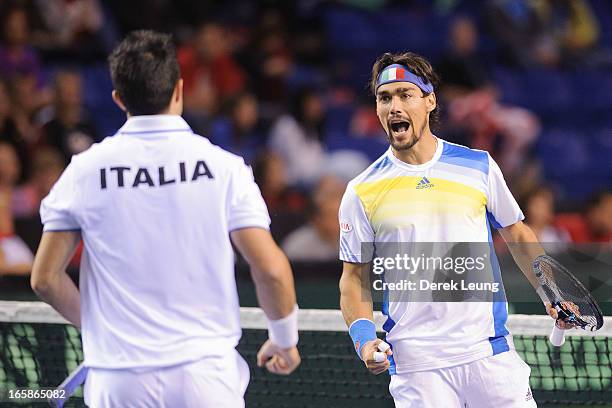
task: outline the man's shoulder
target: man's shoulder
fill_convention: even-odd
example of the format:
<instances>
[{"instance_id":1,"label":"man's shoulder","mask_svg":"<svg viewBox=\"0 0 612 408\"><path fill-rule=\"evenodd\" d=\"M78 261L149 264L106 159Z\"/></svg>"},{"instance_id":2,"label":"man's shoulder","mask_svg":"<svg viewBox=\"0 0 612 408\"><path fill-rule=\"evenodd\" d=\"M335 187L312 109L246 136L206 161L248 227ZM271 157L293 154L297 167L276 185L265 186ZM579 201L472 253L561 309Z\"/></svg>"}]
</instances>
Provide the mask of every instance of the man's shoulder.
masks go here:
<instances>
[{"instance_id":1,"label":"man's shoulder","mask_svg":"<svg viewBox=\"0 0 612 408\"><path fill-rule=\"evenodd\" d=\"M210 142L206 137L193 133L180 135L176 140L175 147L182 145L182 150L186 151L195 156L205 155L207 159L221 163L226 167L234 168L244 164L244 159ZM74 155L72 160L87 165L91 165L95 167L100 162L104 163L110 159L115 158L119 152L125 152L126 147L125 142L130 140L121 135L117 134L112 136L107 137L101 141L93 144L86 150L78 154Z\"/></svg>"},{"instance_id":2,"label":"man's shoulder","mask_svg":"<svg viewBox=\"0 0 612 408\"><path fill-rule=\"evenodd\" d=\"M347 186L347 190L348 188L354 189L358 185L363 183L372 182L384 177L385 171L393 167L393 163L389 157L389 151L386 151L377 159L364 170L350 181Z\"/></svg>"},{"instance_id":3,"label":"man's shoulder","mask_svg":"<svg viewBox=\"0 0 612 408\"><path fill-rule=\"evenodd\" d=\"M444 144L443 150L439 162L453 165L461 167L465 167L480 171L488 175L490 156L488 152L484 150L476 149L446 141L442 141Z\"/></svg>"}]
</instances>

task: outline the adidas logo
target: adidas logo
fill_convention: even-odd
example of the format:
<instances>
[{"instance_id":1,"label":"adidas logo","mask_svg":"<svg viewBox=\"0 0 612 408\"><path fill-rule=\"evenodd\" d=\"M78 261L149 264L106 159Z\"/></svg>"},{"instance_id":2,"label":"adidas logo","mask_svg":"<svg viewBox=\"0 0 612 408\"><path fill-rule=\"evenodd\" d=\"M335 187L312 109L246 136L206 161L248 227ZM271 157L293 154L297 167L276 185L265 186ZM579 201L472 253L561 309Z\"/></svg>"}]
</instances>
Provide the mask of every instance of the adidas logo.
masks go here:
<instances>
[{"instance_id":1,"label":"adidas logo","mask_svg":"<svg viewBox=\"0 0 612 408\"><path fill-rule=\"evenodd\" d=\"M422 189L431 188L435 186L429 181L427 177L423 177L419 182L416 187L416 189Z\"/></svg>"}]
</instances>

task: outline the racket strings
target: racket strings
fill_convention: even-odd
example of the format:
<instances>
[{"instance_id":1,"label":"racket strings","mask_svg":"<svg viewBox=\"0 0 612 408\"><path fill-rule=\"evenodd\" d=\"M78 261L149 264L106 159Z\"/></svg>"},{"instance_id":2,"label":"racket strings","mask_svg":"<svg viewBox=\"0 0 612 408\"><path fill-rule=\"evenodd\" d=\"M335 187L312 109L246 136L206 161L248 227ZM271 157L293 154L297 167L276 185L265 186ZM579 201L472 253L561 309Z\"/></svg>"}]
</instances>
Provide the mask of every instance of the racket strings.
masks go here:
<instances>
[{"instance_id":1,"label":"racket strings","mask_svg":"<svg viewBox=\"0 0 612 408\"><path fill-rule=\"evenodd\" d=\"M601 313L598 309L597 305L593 302L587 290L579 281L566 271L564 267L556 264L554 260L548 258L540 260L538 267L546 282L545 291L547 286L553 295L552 297L561 309L565 311L570 316L574 315L579 324L588 330L595 330L600 327L599 317Z\"/></svg>"}]
</instances>

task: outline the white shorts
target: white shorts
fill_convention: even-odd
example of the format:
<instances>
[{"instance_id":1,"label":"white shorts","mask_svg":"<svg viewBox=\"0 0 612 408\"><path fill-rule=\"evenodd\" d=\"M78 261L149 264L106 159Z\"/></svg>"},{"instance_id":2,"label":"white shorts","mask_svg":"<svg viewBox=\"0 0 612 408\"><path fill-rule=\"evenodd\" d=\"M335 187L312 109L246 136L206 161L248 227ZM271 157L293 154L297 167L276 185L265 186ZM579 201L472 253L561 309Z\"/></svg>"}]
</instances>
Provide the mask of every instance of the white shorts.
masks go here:
<instances>
[{"instance_id":1,"label":"white shorts","mask_svg":"<svg viewBox=\"0 0 612 408\"><path fill-rule=\"evenodd\" d=\"M391 375L390 392L394 399L396 408L517 408L532 408L537 407L529 386L530 368L513 349L502 353L463 365L433 370Z\"/></svg>"},{"instance_id":2,"label":"white shorts","mask_svg":"<svg viewBox=\"0 0 612 408\"><path fill-rule=\"evenodd\" d=\"M150 369L106 369L90 368L85 385L85 403L89 406L97 408L172 408L176 407L219 408L236 408L244 407L244 396L250 377L249 366L235 349L233 354L222 357L206 357L194 362L174 366Z\"/></svg>"}]
</instances>

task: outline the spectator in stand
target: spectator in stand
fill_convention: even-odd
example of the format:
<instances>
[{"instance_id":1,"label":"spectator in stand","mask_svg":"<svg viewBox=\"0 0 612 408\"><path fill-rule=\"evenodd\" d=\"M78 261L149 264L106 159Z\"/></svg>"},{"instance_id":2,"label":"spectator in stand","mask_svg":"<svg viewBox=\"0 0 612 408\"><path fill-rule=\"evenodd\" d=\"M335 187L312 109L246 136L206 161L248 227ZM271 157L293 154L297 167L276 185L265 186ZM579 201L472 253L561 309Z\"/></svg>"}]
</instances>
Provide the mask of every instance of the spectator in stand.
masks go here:
<instances>
[{"instance_id":1,"label":"spectator in stand","mask_svg":"<svg viewBox=\"0 0 612 408\"><path fill-rule=\"evenodd\" d=\"M33 143L37 137L37 130L34 124L36 114L40 108L50 102L50 94L45 87L41 68L38 56L30 42L30 15L25 7L20 6L19 3L9 3L2 11L0 18L1 37L0 42L0 78L6 80L10 87L9 91L12 101L11 115L18 133L23 141L27 144Z\"/></svg>"},{"instance_id":2,"label":"spectator in stand","mask_svg":"<svg viewBox=\"0 0 612 408\"><path fill-rule=\"evenodd\" d=\"M7 84L0 78L0 142L5 142L11 144L17 152L21 164L23 168L28 168L30 162L29 160L28 147L26 141L20 133L16 123L12 116L12 105ZM24 181L26 176L26 172L22 172L20 182Z\"/></svg>"},{"instance_id":3,"label":"spectator in stand","mask_svg":"<svg viewBox=\"0 0 612 408\"><path fill-rule=\"evenodd\" d=\"M18 74L11 80L11 99L13 104L12 111L13 118L19 132L30 149L40 141L40 125L41 117L39 116L43 109L52 102L52 95L48 90L37 87L35 77L30 74Z\"/></svg>"},{"instance_id":4,"label":"spectator in stand","mask_svg":"<svg viewBox=\"0 0 612 408\"><path fill-rule=\"evenodd\" d=\"M259 105L257 100L254 95L248 92L244 92L232 98L228 103L225 115L217 119L212 123L209 137L212 142L226 150L243 157L247 163L253 163L258 150L264 143L259 115Z\"/></svg>"},{"instance_id":5,"label":"spectator in stand","mask_svg":"<svg viewBox=\"0 0 612 408\"><path fill-rule=\"evenodd\" d=\"M246 74L234 59L225 28L217 23L206 23L199 27L191 42L178 49L178 58L184 83L185 103L185 111L195 127L205 127L206 120L216 113L216 109L226 100L244 90L246 79Z\"/></svg>"},{"instance_id":6,"label":"spectator in stand","mask_svg":"<svg viewBox=\"0 0 612 408\"><path fill-rule=\"evenodd\" d=\"M65 156L57 149L53 147L40 147L34 152L32 161L31 178L26 184L18 188L14 191L12 203L12 209L14 217L22 217L24 218L38 216L41 200L50 193L51 188L59 178L65 167Z\"/></svg>"},{"instance_id":7,"label":"spectator in stand","mask_svg":"<svg viewBox=\"0 0 612 408\"><path fill-rule=\"evenodd\" d=\"M43 86L43 80L41 68L38 56L36 52L30 43L30 36L29 15L27 9L18 5L10 5L3 10L0 19L0 28L1 32L0 47L0 77L10 81L17 75L32 75L36 80L37 86Z\"/></svg>"},{"instance_id":8,"label":"spectator in stand","mask_svg":"<svg viewBox=\"0 0 612 408\"><path fill-rule=\"evenodd\" d=\"M595 194L587 203L584 215L580 214L562 214L556 217L555 223L558 227L563 228L568 231L573 241L579 243L608 243L612 242L612 190L605 190Z\"/></svg>"},{"instance_id":9,"label":"spectator in stand","mask_svg":"<svg viewBox=\"0 0 612 408\"><path fill-rule=\"evenodd\" d=\"M339 233L338 212L346 185L339 180L331 176L325 176L321 180L310 200L308 211L308 223L291 232L283 241L282 248L291 261L307 261L328 262L337 260L339 251Z\"/></svg>"},{"instance_id":10,"label":"spectator in stand","mask_svg":"<svg viewBox=\"0 0 612 408\"><path fill-rule=\"evenodd\" d=\"M552 45L556 59L555 64L574 65L579 65L587 60L592 51L596 48L599 38L599 24L595 15L590 6L588 1L582 0L538 0L533 3L540 18L543 23L546 35Z\"/></svg>"},{"instance_id":11,"label":"spectator in stand","mask_svg":"<svg viewBox=\"0 0 612 408\"><path fill-rule=\"evenodd\" d=\"M254 73L253 86L259 100L270 110L275 113L282 108L282 104L287 98L287 79L294 68L294 59L293 50L290 44L290 34L286 26L287 20L280 10L273 8L267 8L262 11L258 19L258 25L253 35L251 45L244 48L244 53L242 57L243 65L249 68L249 72Z\"/></svg>"},{"instance_id":12,"label":"spectator in stand","mask_svg":"<svg viewBox=\"0 0 612 408\"><path fill-rule=\"evenodd\" d=\"M521 206L525 213L526 221L541 242L546 246L547 243L564 244L571 242L571 237L565 230L555 227L553 223L555 218L554 194L550 188L543 186L537 186L526 193L523 198ZM562 249L563 246L555 245L555 249Z\"/></svg>"},{"instance_id":13,"label":"spectator in stand","mask_svg":"<svg viewBox=\"0 0 612 408\"><path fill-rule=\"evenodd\" d=\"M305 88L292 98L292 106L291 113L281 116L275 123L270 131L269 148L281 157L287 167L287 180L289 185L309 188L318 182L327 157L322 141L325 116L325 106L321 95L315 89Z\"/></svg>"},{"instance_id":14,"label":"spectator in stand","mask_svg":"<svg viewBox=\"0 0 612 408\"><path fill-rule=\"evenodd\" d=\"M438 72L444 82L441 92L445 99L452 99L463 96L481 88L492 86L490 74L484 61L478 52L479 38L478 30L473 20L465 16L458 16L451 23L449 29L448 49L438 64Z\"/></svg>"},{"instance_id":15,"label":"spectator in stand","mask_svg":"<svg viewBox=\"0 0 612 408\"><path fill-rule=\"evenodd\" d=\"M303 223L306 200L302 193L288 185L285 165L282 159L276 154L270 151L264 151L259 153L253 166L254 178L260 189L269 211L271 219L271 232L273 236L278 242L282 242L283 238L290 232L297 228Z\"/></svg>"},{"instance_id":16,"label":"spectator in stand","mask_svg":"<svg viewBox=\"0 0 612 408\"><path fill-rule=\"evenodd\" d=\"M104 46L100 33L103 27L104 20L103 12L98 0L34 0L42 24L39 29L33 28L32 41L35 46L42 50L45 60L54 59L68 59L72 61L78 59L83 62L87 62L93 59L103 59L110 50L108 46Z\"/></svg>"},{"instance_id":17,"label":"spectator in stand","mask_svg":"<svg viewBox=\"0 0 612 408\"><path fill-rule=\"evenodd\" d=\"M12 212L12 202L13 190L18 179L20 170L17 154L13 146L5 142L0 142L0 275L26 275L30 273L34 256L25 243L14 232L14 222Z\"/></svg>"},{"instance_id":18,"label":"spectator in stand","mask_svg":"<svg viewBox=\"0 0 612 408\"><path fill-rule=\"evenodd\" d=\"M544 25L535 7L535 2L527 0L489 0L488 11L485 15L488 17L488 25L493 35L501 45L500 50L501 59L508 64L525 67L530 67L540 65L549 66L557 64L559 56L553 41L546 35Z\"/></svg>"},{"instance_id":19,"label":"spectator in stand","mask_svg":"<svg viewBox=\"0 0 612 408\"><path fill-rule=\"evenodd\" d=\"M88 149L94 141L98 139L95 128L89 117L87 110L83 107L82 80L80 74L75 71L60 71L55 75L54 90L54 102L48 113L49 119L42 127L42 133L41 142L46 145L52 146L58 149L63 155L67 164L73 155Z\"/></svg>"},{"instance_id":20,"label":"spectator in stand","mask_svg":"<svg viewBox=\"0 0 612 408\"><path fill-rule=\"evenodd\" d=\"M453 130L465 133L463 137L452 136L448 138L467 144L471 147L489 151L494 157L511 183L518 174L525 166L524 160L530 147L538 136L540 129L540 122L534 114L523 108L500 104L498 90L491 84L485 63L478 53L478 31L472 20L465 17L459 17L452 22L449 33L449 42L450 48L439 64L442 82L441 95L448 108L449 124Z\"/></svg>"},{"instance_id":21,"label":"spectator in stand","mask_svg":"<svg viewBox=\"0 0 612 408\"><path fill-rule=\"evenodd\" d=\"M303 211L305 207L305 201L304 196L294 189L288 186L287 182L286 169L285 164L281 157L275 153L270 151L264 151L258 155L253 166L254 178L260 189L265 202L271 215L280 212L299 213Z\"/></svg>"},{"instance_id":22,"label":"spectator in stand","mask_svg":"<svg viewBox=\"0 0 612 408\"><path fill-rule=\"evenodd\" d=\"M490 0L488 14L490 27L493 34L502 45L503 58L509 63L524 67L556 67L563 63L575 63L576 59L583 60L596 46L599 36L599 24L587 1L583 0Z\"/></svg>"}]
</instances>

